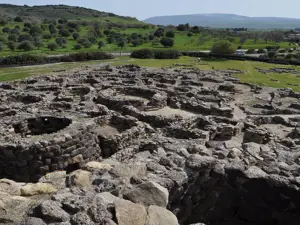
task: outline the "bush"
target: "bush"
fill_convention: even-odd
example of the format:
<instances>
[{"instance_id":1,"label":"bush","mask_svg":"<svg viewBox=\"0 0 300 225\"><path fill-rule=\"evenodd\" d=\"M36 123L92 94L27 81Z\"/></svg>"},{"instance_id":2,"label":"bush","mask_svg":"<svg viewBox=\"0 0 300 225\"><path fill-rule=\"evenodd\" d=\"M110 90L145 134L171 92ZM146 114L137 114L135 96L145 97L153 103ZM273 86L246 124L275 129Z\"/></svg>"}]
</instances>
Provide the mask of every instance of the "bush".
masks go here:
<instances>
[{"instance_id":1,"label":"bush","mask_svg":"<svg viewBox=\"0 0 300 225\"><path fill-rule=\"evenodd\" d=\"M47 33L43 34L43 39L47 39L48 40L52 38L52 35L50 33Z\"/></svg>"},{"instance_id":2,"label":"bush","mask_svg":"<svg viewBox=\"0 0 300 225\"><path fill-rule=\"evenodd\" d=\"M285 54L285 59L290 59L294 58L294 55L292 54L287 54L286 56Z\"/></svg>"},{"instance_id":3,"label":"bush","mask_svg":"<svg viewBox=\"0 0 300 225\"><path fill-rule=\"evenodd\" d=\"M259 54L263 54L266 53L265 49L258 49L257 53Z\"/></svg>"},{"instance_id":4,"label":"bush","mask_svg":"<svg viewBox=\"0 0 300 225\"><path fill-rule=\"evenodd\" d=\"M246 53L249 54L255 54L255 49L248 49Z\"/></svg>"},{"instance_id":5,"label":"bush","mask_svg":"<svg viewBox=\"0 0 300 225\"><path fill-rule=\"evenodd\" d=\"M23 19L19 16L18 16L14 18L14 21L17 22L23 22Z\"/></svg>"},{"instance_id":6,"label":"bush","mask_svg":"<svg viewBox=\"0 0 300 225\"><path fill-rule=\"evenodd\" d=\"M59 34L63 37L69 37L71 35L69 31L65 29L63 29L63 28L59 30Z\"/></svg>"},{"instance_id":7,"label":"bush","mask_svg":"<svg viewBox=\"0 0 300 225\"><path fill-rule=\"evenodd\" d=\"M73 49L75 50L79 50L83 47L78 43L74 45Z\"/></svg>"},{"instance_id":8,"label":"bush","mask_svg":"<svg viewBox=\"0 0 300 225\"><path fill-rule=\"evenodd\" d=\"M20 50L29 51L33 50L35 46L34 46L32 42L28 40L24 40L26 41L22 41L18 46L19 51Z\"/></svg>"},{"instance_id":9,"label":"bush","mask_svg":"<svg viewBox=\"0 0 300 225\"><path fill-rule=\"evenodd\" d=\"M33 39L33 37L29 34L21 34L18 38L18 42L28 41L32 41Z\"/></svg>"},{"instance_id":10,"label":"bush","mask_svg":"<svg viewBox=\"0 0 300 225\"><path fill-rule=\"evenodd\" d=\"M82 38L78 40L79 41L77 42L85 48L89 48L93 45L92 44L87 38Z\"/></svg>"},{"instance_id":11,"label":"bush","mask_svg":"<svg viewBox=\"0 0 300 225\"><path fill-rule=\"evenodd\" d=\"M58 46L55 42L52 42L48 43L48 47L47 45L48 49L50 49L52 51L56 50L58 47Z\"/></svg>"},{"instance_id":12,"label":"bush","mask_svg":"<svg viewBox=\"0 0 300 225\"><path fill-rule=\"evenodd\" d=\"M56 41L55 39L56 44L60 46L61 48L62 45L66 45L68 42L66 38L62 37L58 37L57 39L56 37Z\"/></svg>"},{"instance_id":13,"label":"bush","mask_svg":"<svg viewBox=\"0 0 300 225\"><path fill-rule=\"evenodd\" d=\"M281 48L280 47L280 46L266 46L266 49L269 51L276 51Z\"/></svg>"},{"instance_id":14,"label":"bush","mask_svg":"<svg viewBox=\"0 0 300 225\"><path fill-rule=\"evenodd\" d=\"M173 47L174 45L174 40L170 38L162 38L160 42L164 47Z\"/></svg>"},{"instance_id":15,"label":"bush","mask_svg":"<svg viewBox=\"0 0 300 225\"><path fill-rule=\"evenodd\" d=\"M281 53L285 53L286 51L286 49L279 49L278 52Z\"/></svg>"},{"instance_id":16,"label":"bush","mask_svg":"<svg viewBox=\"0 0 300 225\"><path fill-rule=\"evenodd\" d=\"M16 49L17 45L15 42L11 41L10 40L7 44L8 48L12 51L14 51Z\"/></svg>"},{"instance_id":17,"label":"bush","mask_svg":"<svg viewBox=\"0 0 300 225\"><path fill-rule=\"evenodd\" d=\"M131 53L131 57L135 58L146 59L154 58L157 59L177 59L182 55L179 51L175 50L161 50L143 49L139 49L141 50L136 50Z\"/></svg>"},{"instance_id":18,"label":"bush","mask_svg":"<svg viewBox=\"0 0 300 225\"><path fill-rule=\"evenodd\" d=\"M272 59L273 58L275 57L276 53L276 51L272 50L270 51L268 51L268 57Z\"/></svg>"},{"instance_id":19,"label":"bush","mask_svg":"<svg viewBox=\"0 0 300 225\"><path fill-rule=\"evenodd\" d=\"M20 30L15 28L15 29L10 30L10 34L20 35L21 31L20 33Z\"/></svg>"},{"instance_id":20,"label":"bush","mask_svg":"<svg viewBox=\"0 0 300 225\"><path fill-rule=\"evenodd\" d=\"M141 50L136 50L131 53L131 57L135 58L144 59L149 59L154 58L154 50L148 49L139 49Z\"/></svg>"},{"instance_id":21,"label":"bush","mask_svg":"<svg viewBox=\"0 0 300 225\"><path fill-rule=\"evenodd\" d=\"M89 36L88 39L92 44L96 44L97 42L97 40L95 36Z\"/></svg>"},{"instance_id":22,"label":"bush","mask_svg":"<svg viewBox=\"0 0 300 225\"><path fill-rule=\"evenodd\" d=\"M1 42L0 43L0 51L4 50L5 46L5 44Z\"/></svg>"},{"instance_id":23,"label":"bush","mask_svg":"<svg viewBox=\"0 0 300 225\"><path fill-rule=\"evenodd\" d=\"M72 35L74 40L77 40L80 36L80 34L78 33L73 33L73 35Z\"/></svg>"},{"instance_id":24,"label":"bush","mask_svg":"<svg viewBox=\"0 0 300 225\"><path fill-rule=\"evenodd\" d=\"M175 36L175 35L174 31L171 30L166 32L166 37L170 38L174 38Z\"/></svg>"},{"instance_id":25,"label":"bush","mask_svg":"<svg viewBox=\"0 0 300 225\"><path fill-rule=\"evenodd\" d=\"M5 26L2 30L3 33L9 33L10 32L10 28L6 27Z\"/></svg>"},{"instance_id":26,"label":"bush","mask_svg":"<svg viewBox=\"0 0 300 225\"><path fill-rule=\"evenodd\" d=\"M23 30L23 32L29 32L31 30L27 27L24 27Z\"/></svg>"},{"instance_id":27,"label":"bush","mask_svg":"<svg viewBox=\"0 0 300 225\"><path fill-rule=\"evenodd\" d=\"M16 34L12 34L8 36L8 40L11 41L17 42L16 41L18 40L18 36Z\"/></svg>"},{"instance_id":28,"label":"bush","mask_svg":"<svg viewBox=\"0 0 300 225\"><path fill-rule=\"evenodd\" d=\"M211 53L215 54L228 55L235 53L236 49L230 42L225 40L226 41L221 40L223 41L219 41L214 44L211 50Z\"/></svg>"},{"instance_id":29,"label":"bush","mask_svg":"<svg viewBox=\"0 0 300 225\"><path fill-rule=\"evenodd\" d=\"M43 30L38 26L33 26L32 28L31 26L29 33L32 35L38 34L42 34Z\"/></svg>"},{"instance_id":30,"label":"bush","mask_svg":"<svg viewBox=\"0 0 300 225\"><path fill-rule=\"evenodd\" d=\"M98 48L100 49L105 46L105 43L104 42L100 40L98 43Z\"/></svg>"}]
</instances>

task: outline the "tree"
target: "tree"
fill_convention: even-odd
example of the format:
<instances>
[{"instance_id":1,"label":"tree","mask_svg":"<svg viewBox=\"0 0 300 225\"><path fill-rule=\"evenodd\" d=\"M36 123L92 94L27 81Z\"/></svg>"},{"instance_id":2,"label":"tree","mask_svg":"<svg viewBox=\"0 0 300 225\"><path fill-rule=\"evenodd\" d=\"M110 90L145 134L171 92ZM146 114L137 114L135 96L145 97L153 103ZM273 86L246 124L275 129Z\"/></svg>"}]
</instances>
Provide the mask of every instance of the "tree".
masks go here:
<instances>
[{"instance_id":1,"label":"tree","mask_svg":"<svg viewBox=\"0 0 300 225\"><path fill-rule=\"evenodd\" d=\"M0 42L0 51L4 50L5 46L4 43Z\"/></svg>"},{"instance_id":2,"label":"tree","mask_svg":"<svg viewBox=\"0 0 300 225\"><path fill-rule=\"evenodd\" d=\"M174 38L175 36L175 35L174 31L170 30L166 32L166 37L170 38Z\"/></svg>"},{"instance_id":3,"label":"tree","mask_svg":"<svg viewBox=\"0 0 300 225\"><path fill-rule=\"evenodd\" d=\"M39 51L40 47L42 47L44 46L44 42L39 38L38 38L34 41L34 45L38 48Z\"/></svg>"},{"instance_id":4,"label":"tree","mask_svg":"<svg viewBox=\"0 0 300 225\"><path fill-rule=\"evenodd\" d=\"M59 30L59 34L63 37L69 37L70 36L70 32L67 30L62 28L62 29Z\"/></svg>"},{"instance_id":5,"label":"tree","mask_svg":"<svg viewBox=\"0 0 300 225\"><path fill-rule=\"evenodd\" d=\"M0 42L5 42L3 43L7 42L7 38L3 35L0 35Z\"/></svg>"},{"instance_id":6,"label":"tree","mask_svg":"<svg viewBox=\"0 0 300 225\"><path fill-rule=\"evenodd\" d=\"M162 38L160 42L164 47L173 47L174 45L174 40L170 38Z\"/></svg>"},{"instance_id":7,"label":"tree","mask_svg":"<svg viewBox=\"0 0 300 225\"><path fill-rule=\"evenodd\" d=\"M31 28L32 26L32 24L28 22L25 22L24 25L24 27Z\"/></svg>"},{"instance_id":8,"label":"tree","mask_svg":"<svg viewBox=\"0 0 300 225\"><path fill-rule=\"evenodd\" d=\"M177 26L177 30L180 31L185 31L186 30L186 26L184 24L180 24Z\"/></svg>"},{"instance_id":9,"label":"tree","mask_svg":"<svg viewBox=\"0 0 300 225\"><path fill-rule=\"evenodd\" d=\"M8 48L12 51L14 51L16 49L17 45L14 41L9 41L7 44Z\"/></svg>"},{"instance_id":10,"label":"tree","mask_svg":"<svg viewBox=\"0 0 300 225\"><path fill-rule=\"evenodd\" d=\"M62 47L62 46L67 44L68 42L66 38L62 37L58 37L58 39L57 37L55 41L58 46Z\"/></svg>"},{"instance_id":11,"label":"tree","mask_svg":"<svg viewBox=\"0 0 300 225\"><path fill-rule=\"evenodd\" d=\"M73 49L75 50L79 50L83 47L78 43L74 45Z\"/></svg>"},{"instance_id":12,"label":"tree","mask_svg":"<svg viewBox=\"0 0 300 225\"><path fill-rule=\"evenodd\" d=\"M33 37L29 34L21 34L18 38L18 42L27 41L32 41L33 39Z\"/></svg>"},{"instance_id":13,"label":"tree","mask_svg":"<svg viewBox=\"0 0 300 225\"><path fill-rule=\"evenodd\" d=\"M49 30L52 35L57 33L57 29L55 27L51 27L50 29L49 27Z\"/></svg>"},{"instance_id":14,"label":"tree","mask_svg":"<svg viewBox=\"0 0 300 225\"><path fill-rule=\"evenodd\" d=\"M33 36L34 35L38 34L42 34L43 30L38 26L32 26L30 29L29 33Z\"/></svg>"},{"instance_id":15,"label":"tree","mask_svg":"<svg viewBox=\"0 0 300 225\"><path fill-rule=\"evenodd\" d=\"M21 31L20 33L20 30L15 28L15 29L10 30L10 34L13 34L20 35Z\"/></svg>"},{"instance_id":16,"label":"tree","mask_svg":"<svg viewBox=\"0 0 300 225\"><path fill-rule=\"evenodd\" d=\"M17 48L20 50L29 51L33 50L35 46L33 44L31 41L30 41L27 40L23 41L19 44Z\"/></svg>"},{"instance_id":17,"label":"tree","mask_svg":"<svg viewBox=\"0 0 300 225\"><path fill-rule=\"evenodd\" d=\"M73 33L73 35L72 35L74 40L77 40L80 36L80 34L78 33Z\"/></svg>"},{"instance_id":18,"label":"tree","mask_svg":"<svg viewBox=\"0 0 300 225\"><path fill-rule=\"evenodd\" d=\"M18 36L15 34L11 34L8 36L8 40L11 41L16 42L18 40Z\"/></svg>"},{"instance_id":19,"label":"tree","mask_svg":"<svg viewBox=\"0 0 300 225\"><path fill-rule=\"evenodd\" d=\"M193 28L192 26L191 32L197 35L198 34L200 33L200 28L198 26L194 26Z\"/></svg>"},{"instance_id":20,"label":"tree","mask_svg":"<svg viewBox=\"0 0 300 225\"><path fill-rule=\"evenodd\" d=\"M87 37L89 41L93 44L96 44L97 42L97 40L95 36L89 36Z\"/></svg>"},{"instance_id":21,"label":"tree","mask_svg":"<svg viewBox=\"0 0 300 225\"><path fill-rule=\"evenodd\" d=\"M193 36L194 35L190 32L188 33L187 34L187 35L189 38Z\"/></svg>"},{"instance_id":22,"label":"tree","mask_svg":"<svg viewBox=\"0 0 300 225\"><path fill-rule=\"evenodd\" d=\"M58 47L58 45L54 42L49 42L47 48L48 46L48 50L49 49L52 51L56 50Z\"/></svg>"},{"instance_id":23,"label":"tree","mask_svg":"<svg viewBox=\"0 0 300 225\"><path fill-rule=\"evenodd\" d=\"M120 46L120 57L122 52L122 51L126 44L126 43L125 39L121 38L120 38L117 45L118 45L119 48Z\"/></svg>"},{"instance_id":24,"label":"tree","mask_svg":"<svg viewBox=\"0 0 300 225\"><path fill-rule=\"evenodd\" d=\"M59 19L58 22L60 24L64 24L68 22L68 20L66 19Z\"/></svg>"},{"instance_id":25,"label":"tree","mask_svg":"<svg viewBox=\"0 0 300 225\"><path fill-rule=\"evenodd\" d=\"M164 29L163 28L159 28L154 32L154 36L159 38L164 36Z\"/></svg>"},{"instance_id":26,"label":"tree","mask_svg":"<svg viewBox=\"0 0 300 225\"><path fill-rule=\"evenodd\" d=\"M100 49L105 46L105 44L101 39L98 43L98 48Z\"/></svg>"},{"instance_id":27,"label":"tree","mask_svg":"<svg viewBox=\"0 0 300 225\"><path fill-rule=\"evenodd\" d=\"M14 21L17 22L23 22L23 19L19 16L18 16L14 18Z\"/></svg>"},{"instance_id":28,"label":"tree","mask_svg":"<svg viewBox=\"0 0 300 225\"><path fill-rule=\"evenodd\" d=\"M31 30L27 27L24 27L23 30L23 32L29 32Z\"/></svg>"},{"instance_id":29,"label":"tree","mask_svg":"<svg viewBox=\"0 0 300 225\"><path fill-rule=\"evenodd\" d=\"M0 19L0 26L5 26L8 22L8 21L4 19Z\"/></svg>"},{"instance_id":30,"label":"tree","mask_svg":"<svg viewBox=\"0 0 300 225\"><path fill-rule=\"evenodd\" d=\"M52 37L53 36L49 33L44 33L43 36L44 39L50 40Z\"/></svg>"},{"instance_id":31,"label":"tree","mask_svg":"<svg viewBox=\"0 0 300 225\"><path fill-rule=\"evenodd\" d=\"M3 33L9 33L10 32L10 28L6 27L5 26L2 30Z\"/></svg>"},{"instance_id":32,"label":"tree","mask_svg":"<svg viewBox=\"0 0 300 225\"><path fill-rule=\"evenodd\" d=\"M272 51L268 51L268 57L272 59L275 57L276 53L276 51L274 50L270 50Z\"/></svg>"},{"instance_id":33,"label":"tree","mask_svg":"<svg viewBox=\"0 0 300 225\"><path fill-rule=\"evenodd\" d=\"M93 45L92 44L87 38L82 38L78 40L79 41L77 42L85 48L89 48Z\"/></svg>"},{"instance_id":34,"label":"tree","mask_svg":"<svg viewBox=\"0 0 300 225\"><path fill-rule=\"evenodd\" d=\"M218 54L226 55L231 54L233 54L236 50L236 48L228 41L220 40L222 41L219 41L215 43L214 44L211 50L211 53Z\"/></svg>"}]
</instances>

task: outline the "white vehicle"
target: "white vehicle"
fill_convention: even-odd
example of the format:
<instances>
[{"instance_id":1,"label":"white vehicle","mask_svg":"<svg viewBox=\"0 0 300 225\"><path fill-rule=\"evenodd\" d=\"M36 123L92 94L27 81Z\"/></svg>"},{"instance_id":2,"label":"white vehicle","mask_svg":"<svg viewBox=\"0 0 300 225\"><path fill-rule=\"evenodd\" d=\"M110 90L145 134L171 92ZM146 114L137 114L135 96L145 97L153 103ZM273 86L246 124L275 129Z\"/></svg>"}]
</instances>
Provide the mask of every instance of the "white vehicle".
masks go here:
<instances>
[{"instance_id":1,"label":"white vehicle","mask_svg":"<svg viewBox=\"0 0 300 225\"><path fill-rule=\"evenodd\" d=\"M244 51L240 50L236 50L235 55L245 55Z\"/></svg>"}]
</instances>

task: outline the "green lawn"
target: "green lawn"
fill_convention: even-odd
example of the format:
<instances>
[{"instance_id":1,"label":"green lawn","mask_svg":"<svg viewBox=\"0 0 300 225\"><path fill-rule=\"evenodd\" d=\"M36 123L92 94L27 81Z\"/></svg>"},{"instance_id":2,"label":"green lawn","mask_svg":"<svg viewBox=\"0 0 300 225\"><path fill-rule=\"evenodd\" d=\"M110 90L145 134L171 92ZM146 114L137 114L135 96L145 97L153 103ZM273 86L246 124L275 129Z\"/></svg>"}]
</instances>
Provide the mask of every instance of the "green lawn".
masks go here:
<instances>
[{"instance_id":1,"label":"green lawn","mask_svg":"<svg viewBox=\"0 0 300 225\"><path fill-rule=\"evenodd\" d=\"M300 92L300 79L296 75L285 73L287 74L281 74L273 73L263 74L257 71L255 67L264 69L275 68L295 68L300 70L300 67L295 66L272 64L250 61L240 61L221 59L203 59L199 66L194 58L190 57L181 57L180 59L172 60L141 59L135 59L125 56L123 57L118 57L112 60L100 61L94 61L70 63L52 64L40 66L5 68L0 68L0 81L7 81L26 78L26 77L36 75L53 74L53 71L62 69L71 70L89 65L95 67L96 67L103 63L110 63L111 65L118 66L126 64L136 64L145 67L176 67L175 64L182 64L188 67L196 67L205 70L220 69L238 69L246 72L243 74L236 75L242 81L255 84L262 86L269 86L279 88L289 87L296 91ZM299 85L299 87L291 86L288 83L297 84ZM272 78L278 80L277 82L271 81Z\"/></svg>"}]
</instances>

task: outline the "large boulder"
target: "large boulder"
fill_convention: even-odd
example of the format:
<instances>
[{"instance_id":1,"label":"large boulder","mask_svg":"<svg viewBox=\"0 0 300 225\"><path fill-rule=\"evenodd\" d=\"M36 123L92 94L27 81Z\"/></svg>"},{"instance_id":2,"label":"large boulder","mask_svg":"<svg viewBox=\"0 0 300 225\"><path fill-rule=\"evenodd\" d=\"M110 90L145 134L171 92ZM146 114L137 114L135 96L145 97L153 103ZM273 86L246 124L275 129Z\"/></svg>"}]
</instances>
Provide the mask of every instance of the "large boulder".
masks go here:
<instances>
[{"instance_id":1,"label":"large boulder","mask_svg":"<svg viewBox=\"0 0 300 225\"><path fill-rule=\"evenodd\" d=\"M169 195L168 190L155 182L149 182L138 185L134 188L128 192L124 194L124 197L132 201L133 202L142 204L146 206L152 205L156 205L162 207L166 207L168 203L168 199Z\"/></svg>"},{"instance_id":2,"label":"large boulder","mask_svg":"<svg viewBox=\"0 0 300 225\"><path fill-rule=\"evenodd\" d=\"M40 184L41 183L45 183L52 184L55 188L60 189L61 189L65 188L66 184L66 178L67 176L66 171L54 171L56 172L49 173L39 179Z\"/></svg>"},{"instance_id":3,"label":"large boulder","mask_svg":"<svg viewBox=\"0 0 300 225\"><path fill-rule=\"evenodd\" d=\"M1 179L0 182L0 192L4 192L10 195L17 195L15 196L21 195L21 185L17 183L14 181L6 179Z\"/></svg>"},{"instance_id":4,"label":"large boulder","mask_svg":"<svg viewBox=\"0 0 300 225\"><path fill-rule=\"evenodd\" d=\"M48 200L43 202L34 209L34 216L42 219L45 221L50 222L64 222L69 220L69 214L62 209L60 204L54 201Z\"/></svg>"},{"instance_id":5,"label":"large boulder","mask_svg":"<svg viewBox=\"0 0 300 225\"><path fill-rule=\"evenodd\" d=\"M68 176L67 182L69 187L75 186L83 188L87 188L91 187L92 183L92 173L88 171L81 170L77 170L73 172Z\"/></svg>"},{"instance_id":6,"label":"large boulder","mask_svg":"<svg viewBox=\"0 0 300 225\"><path fill-rule=\"evenodd\" d=\"M147 212L144 206L138 204L132 203L132 202L120 199L115 202L115 206L116 216L118 223L118 225L145 225L147 218Z\"/></svg>"},{"instance_id":7,"label":"large boulder","mask_svg":"<svg viewBox=\"0 0 300 225\"><path fill-rule=\"evenodd\" d=\"M149 206L148 211L148 219L146 223L146 225L179 225L178 221L175 215L171 212L165 209L157 206Z\"/></svg>"}]
</instances>

